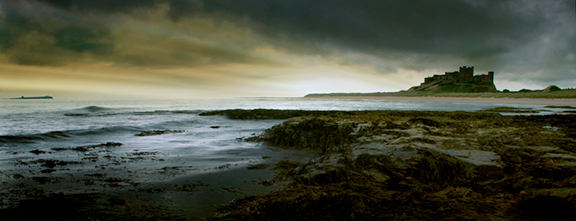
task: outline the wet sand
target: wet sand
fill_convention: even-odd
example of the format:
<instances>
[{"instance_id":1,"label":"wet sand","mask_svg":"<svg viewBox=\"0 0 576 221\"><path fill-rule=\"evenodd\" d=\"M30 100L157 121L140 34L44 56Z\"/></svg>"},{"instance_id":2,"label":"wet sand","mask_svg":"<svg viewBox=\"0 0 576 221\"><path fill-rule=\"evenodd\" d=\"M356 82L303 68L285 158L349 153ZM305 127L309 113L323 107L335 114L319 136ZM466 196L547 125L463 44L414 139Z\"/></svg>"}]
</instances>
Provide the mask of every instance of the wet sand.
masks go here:
<instances>
[{"instance_id":1,"label":"wet sand","mask_svg":"<svg viewBox=\"0 0 576 221\"><path fill-rule=\"evenodd\" d=\"M232 165L225 165L209 170L205 173L186 175L187 167L166 167L163 173L153 172L147 173L146 167L154 163L161 164L169 161L153 160L154 156L144 156L138 161L145 179L138 178L131 169L110 168L109 161L100 160L79 166L95 167L97 171L86 172L74 167L79 165L58 165L63 161L55 160L54 170L66 171L66 173L39 172L22 174L0 171L3 183L0 187L0 216L11 218L10 220L29 220L50 218L46 220L76 220L78 215L93 217L98 220L147 220L151 217L155 220L169 219L174 220L191 220L210 217L217 209L235 199L264 194L284 188L289 183L272 181L275 174L274 165L281 160L308 161L315 153L310 151L288 150L264 146L260 152L265 155L259 160L251 160L248 164ZM48 163L26 165L32 170L45 169ZM29 213L32 209L36 213ZM132 169L137 165L131 165Z\"/></svg>"},{"instance_id":2,"label":"wet sand","mask_svg":"<svg viewBox=\"0 0 576 221\"><path fill-rule=\"evenodd\" d=\"M13 189L12 193L5 193L1 195L17 194L21 198L16 201L10 202L14 207L0 209L0 216L13 220L78 220L81 215L99 220L193 220L205 218L212 216L218 208L235 199L264 194L284 188L288 182L270 182L276 172L269 167L261 169L249 169L242 167L207 174L180 178L167 182L145 183L135 186L127 186L120 184L103 186L96 182L89 184L84 184L85 178L80 177L52 180L48 180L43 184L35 181L25 182ZM70 187L84 190L76 193L51 192L59 187L63 189Z\"/></svg>"},{"instance_id":3,"label":"wet sand","mask_svg":"<svg viewBox=\"0 0 576 221\"><path fill-rule=\"evenodd\" d=\"M361 100L371 100L394 101L402 101L425 102L434 102L457 103L482 103L499 104L522 105L540 105L563 106L565 105L570 106L576 106L576 99L565 99L521 98L482 98L460 97L440 97L426 96L418 97L396 96L319 96L315 97L306 97L303 99L338 99Z\"/></svg>"}]
</instances>

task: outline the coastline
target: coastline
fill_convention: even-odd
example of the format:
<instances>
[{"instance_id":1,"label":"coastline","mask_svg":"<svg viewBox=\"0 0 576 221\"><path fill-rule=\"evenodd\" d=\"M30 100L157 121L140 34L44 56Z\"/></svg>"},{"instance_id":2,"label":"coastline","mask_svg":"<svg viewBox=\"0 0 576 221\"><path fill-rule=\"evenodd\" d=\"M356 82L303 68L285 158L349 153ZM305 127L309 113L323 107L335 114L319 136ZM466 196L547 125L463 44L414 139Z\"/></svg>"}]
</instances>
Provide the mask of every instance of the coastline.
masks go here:
<instances>
[{"instance_id":1,"label":"coastline","mask_svg":"<svg viewBox=\"0 0 576 221\"><path fill-rule=\"evenodd\" d=\"M560 106L564 105L571 106L576 106L576 99L566 98L557 98L553 99L545 98L492 98L470 97L446 97L424 96L335 96L328 95L324 96L318 96L304 97L301 99L337 99L360 100L370 100L393 101L429 102L459 103L480 103L499 104L522 105L543 105Z\"/></svg>"}]
</instances>

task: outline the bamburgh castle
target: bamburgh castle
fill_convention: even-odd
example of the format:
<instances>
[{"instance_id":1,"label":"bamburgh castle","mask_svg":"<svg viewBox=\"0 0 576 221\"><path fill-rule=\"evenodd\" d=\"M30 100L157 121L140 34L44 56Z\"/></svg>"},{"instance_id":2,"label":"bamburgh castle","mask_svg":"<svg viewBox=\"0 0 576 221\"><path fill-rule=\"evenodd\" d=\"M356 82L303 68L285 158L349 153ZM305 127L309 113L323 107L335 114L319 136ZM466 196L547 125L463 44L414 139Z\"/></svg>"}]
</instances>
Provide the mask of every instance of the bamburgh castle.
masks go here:
<instances>
[{"instance_id":1,"label":"bamburgh castle","mask_svg":"<svg viewBox=\"0 0 576 221\"><path fill-rule=\"evenodd\" d=\"M477 92L496 92L497 90L494 84L494 72L492 71L488 72L488 74L478 75L474 76L474 67L470 67L462 66L459 71L451 72L447 72L443 75L435 75L431 77L426 77L423 84L422 82L419 86L412 87L407 91L433 92L431 93L440 92L474 93Z\"/></svg>"},{"instance_id":2,"label":"bamburgh castle","mask_svg":"<svg viewBox=\"0 0 576 221\"><path fill-rule=\"evenodd\" d=\"M494 80L494 72L492 71L488 72L488 74L478 75L474 76L474 67L468 67L464 66L459 68L459 71L451 72L446 72L445 75L433 75L435 76L425 78L425 81L421 85L439 82L444 83L488 83L493 84Z\"/></svg>"}]
</instances>

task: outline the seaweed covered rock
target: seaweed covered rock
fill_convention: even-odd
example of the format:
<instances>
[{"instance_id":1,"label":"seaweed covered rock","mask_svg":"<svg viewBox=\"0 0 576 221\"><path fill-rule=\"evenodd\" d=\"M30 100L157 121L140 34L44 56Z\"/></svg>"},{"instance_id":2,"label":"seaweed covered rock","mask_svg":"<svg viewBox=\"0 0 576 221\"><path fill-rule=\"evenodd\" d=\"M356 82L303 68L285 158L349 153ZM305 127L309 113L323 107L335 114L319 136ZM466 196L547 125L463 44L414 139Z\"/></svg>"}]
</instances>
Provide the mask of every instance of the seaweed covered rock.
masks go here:
<instances>
[{"instance_id":1,"label":"seaweed covered rock","mask_svg":"<svg viewBox=\"0 0 576 221\"><path fill-rule=\"evenodd\" d=\"M354 168L361 170L367 170L374 169L381 173L386 175L392 178L397 179L404 177L401 170L392 160L390 156L386 155L373 155L365 153L357 156L354 162Z\"/></svg>"},{"instance_id":2,"label":"seaweed covered rock","mask_svg":"<svg viewBox=\"0 0 576 221\"><path fill-rule=\"evenodd\" d=\"M346 124L340 124L333 121L316 118L312 118L298 122L288 121L266 130L262 136L262 139L274 145L285 147L293 147L299 149L318 150L325 151L334 150L352 141L352 136L349 134L354 131L352 125Z\"/></svg>"},{"instance_id":3,"label":"seaweed covered rock","mask_svg":"<svg viewBox=\"0 0 576 221\"><path fill-rule=\"evenodd\" d=\"M451 156L429 149L420 149L418 152L421 156L415 169L413 172L413 176L424 180L440 183L463 183L468 182L474 178L474 166L466 162L457 159Z\"/></svg>"},{"instance_id":4,"label":"seaweed covered rock","mask_svg":"<svg viewBox=\"0 0 576 221\"><path fill-rule=\"evenodd\" d=\"M443 125L442 123L431 119L423 118L413 118L408 121L408 122L413 123L420 123L427 126L437 127L441 127Z\"/></svg>"},{"instance_id":5,"label":"seaweed covered rock","mask_svg":"<svg viewBox=\"0 0 576 221\"><path fill-rule=\"evenodd\" d=\"M490 205L496 201L477 201L482 195L467 187L458 187L456 181L471 179L470 165L451 156L431 150L423 150L413 159L418 166L407 168L398 165L397 158L386 155L361 154L354 159L342 160L341 163L346 165L312 176L308 176L314 167L322 167L322 157L314 160L305 165L301 164L286 166L284 162L279 164L282 168L286 168L293 177L293 183L285 189L270 194L237 200L220 209L220 213L211 219L216 220L389 220L405 219L410 220L431 220L440 219L461 220L479 218L485 216L477 211L482 209L491 213L488 219L502 216L506 211L498 211L497 205ZM374 170L391 178L383 180L377 178L370 172ZM410 176L421 170L415 179Z\"/></svg>"},{"instance_id":6,"label":"seaweed covered rock","mask_svg":"<svg viewBox=\"0 0 576 221\"><path fill-rule=\"evenodd\" d=\"M277 178L292 183L286 188L270 194L240 199L222 208L213 220L428 220L575 220L576 216L574 212L576 191L576 139L574 139L576 116L569 115L529 116L504 116L497 113L477 112L376 111L372 112L353 112L346 115L317 116L298 117L268 130L260 137L274 145L306 149L323 150L322 154L305 163L284 162L277 165Z\"/></svg>"}]
</instances>

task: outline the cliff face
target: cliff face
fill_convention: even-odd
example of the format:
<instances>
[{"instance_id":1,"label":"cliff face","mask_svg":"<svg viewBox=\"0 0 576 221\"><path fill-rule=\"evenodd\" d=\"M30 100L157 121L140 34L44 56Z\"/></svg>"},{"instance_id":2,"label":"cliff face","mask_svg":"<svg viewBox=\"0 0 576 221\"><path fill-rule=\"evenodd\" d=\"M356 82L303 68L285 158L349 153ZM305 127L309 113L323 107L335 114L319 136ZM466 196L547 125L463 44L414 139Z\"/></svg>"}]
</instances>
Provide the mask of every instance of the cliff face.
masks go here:
<instances>
[{"instance_id":1,"label":"cliff face","mask_svg":"<svg viewBox=\"0 0 576 221\"><path fill-rule=\"evenodd\" d=\"M424 82L419 86L414 86L407 91L429 92L433 93L444 92L467 93L490 92L496 92L497 90L493 82L494 72L490 72L487 74L473 76L474 67L465 67L460 67L459 71L451 72L447 72L443 75L435 75L431 77L427 77Z\"/></svg>"}]
</instances>

